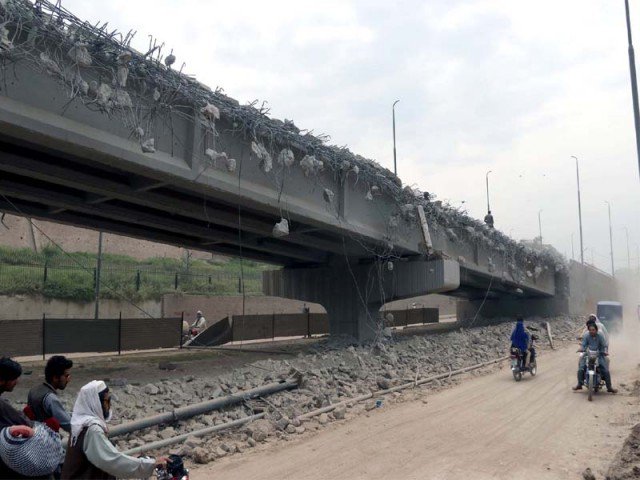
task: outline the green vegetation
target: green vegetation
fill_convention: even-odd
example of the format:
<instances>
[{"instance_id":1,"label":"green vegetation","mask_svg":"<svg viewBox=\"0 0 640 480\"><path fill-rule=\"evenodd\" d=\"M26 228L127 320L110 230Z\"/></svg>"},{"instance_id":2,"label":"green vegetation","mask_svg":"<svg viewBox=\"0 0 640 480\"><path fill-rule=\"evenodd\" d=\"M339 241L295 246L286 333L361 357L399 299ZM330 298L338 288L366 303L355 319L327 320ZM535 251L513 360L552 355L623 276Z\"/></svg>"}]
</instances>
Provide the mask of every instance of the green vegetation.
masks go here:
<instances>
[{"instance_id":1,"label":"green vegetation","mask_svg":"<svg viewBox=\"0 0 640 480\"><path fill-rule=\"evenodd\" d=\"M234 257L225 262L196 259L152 258L139 261L129 256L104 254L102 261L101 284L101 298L124 299L135 301L160 298L163 293L207 294L214 295L240 293L240 282L241 260ZM47 246L37 253L27 249L14 249L0 246L0 295L39 294L52 298L80 301L89 301L94 298L95 276L97 259L95 254L86 252L66 253L53 246ZM244 259L243 264L245 293L260 294L262 286L262 271L271 267Z\"/></svg>"}]
</instances>

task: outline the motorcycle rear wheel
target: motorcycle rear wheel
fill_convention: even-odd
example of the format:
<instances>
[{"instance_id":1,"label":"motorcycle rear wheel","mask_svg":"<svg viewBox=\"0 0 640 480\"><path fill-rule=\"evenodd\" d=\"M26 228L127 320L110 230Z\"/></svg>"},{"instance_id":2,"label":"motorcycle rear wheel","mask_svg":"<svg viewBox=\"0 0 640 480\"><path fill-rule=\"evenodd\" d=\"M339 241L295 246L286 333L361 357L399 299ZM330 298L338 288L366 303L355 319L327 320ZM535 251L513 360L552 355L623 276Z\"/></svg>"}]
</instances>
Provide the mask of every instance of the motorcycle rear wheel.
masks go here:
<instances>
[{"instance_id":1,"label":"motorcycle rear wheel","mask_svg":"<svg viewBox=\"0 0 640 480\"><path fill-rule=\"evenodd\" d=\"M537 362L533 362L530 366L530 372L531 376L535 376L537 373Z\"/></svg>"}]
</instances>

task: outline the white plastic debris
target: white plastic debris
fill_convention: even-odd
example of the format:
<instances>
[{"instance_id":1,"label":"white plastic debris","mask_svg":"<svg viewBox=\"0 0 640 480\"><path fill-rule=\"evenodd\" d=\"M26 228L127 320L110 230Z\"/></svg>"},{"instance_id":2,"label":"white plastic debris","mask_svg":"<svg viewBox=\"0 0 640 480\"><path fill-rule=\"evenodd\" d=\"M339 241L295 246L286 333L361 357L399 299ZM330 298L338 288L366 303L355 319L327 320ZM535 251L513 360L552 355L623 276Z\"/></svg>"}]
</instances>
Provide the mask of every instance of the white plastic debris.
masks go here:
<instances>
[{"instance_id":1,"label":"white plastic debris","mask_svg":"<svg viewBox=\"0 0 640 480\"><path fill-rule=\"evenodd\" d=\"M270 172L273 166L273 161L271 155L261 143L257 142L252 142L251 147L253 154L258 158L260 162L260 166L266 173Z\"/></svg>"},{"instance_id":2,"label":"white plastic debris","mask_svg":"<svg viewBox=\"0 0 640 480\"><path fill-rule=\"evenodd\" d=\"M279 223L278 221L274 226L273 231L273 233L272 231L274 237L279 238L286 236L289 234L289 225L287 219L282 218Z\"/></svg>"},{"instance_id":3,"label":"white plastic debris","mask_svg":"<svg viewBox=\"0 0 640 480\"><path fill-rule=\"evenodd\" d=\"M151 138L142 143L141 147L143 152L146 153L155 153L156 149L155 148L155 138Z\"/></svg>"},{"instance_id":4,"label":"white plastic debris","mask_svg":"<svg viewBox=\"0 0 640 480\"><path fill-rule=\"evenodd\" d=\"M104 83L101 83L96 93L96 100L98 104L104 107L110 106L111 96L112 98L113 91L109 85Z\"/></svg>"},{"instance_id":5,"label":"white plastic debris","mask_svg":"<svg viewBox=\"0 0 640 480\"><path fill-rule=\"evenodd\" d=\"M329 189L325 188L323 193L323 197L326 202L331 204L333 201L335 195L334 192Z\"/></svg>"},{"instance_id":6,"label":"white plastic debris","mask_svg":"<svg viewBox=\"0 0 640 480\"><path fill-rule=\"evenodd\" d=\"M220 112L218 108L214 105L207 103L206 107L201 108L201 112L203 116L212 122L220 118Z\"/></svg>"},{"instance_id":7,"label":"white plastic debris","mask_svg":"<svg viewBox=\"0 0 640 480\"><path fill-rule=\"evenodd\" d=\"M56 62L51 59L46 53L42 52L40 54L40 59L46 70L51 74L55 74L62 75L62 71Z\"/></svg>"},{"instance_id":8,"label":"white plastic debris","mask_svg":"<svg viewBox=\"0 0 640 480\"><path fill-rule=\"evenodd\" d=\"M226 166L228 158L228 157L226 152L218 152L213 149L209 148L205 150L205 156L211 160L214 164L217 163L218 160L222 161Z\"/></svg>"},{"instance_id":9,"label":"white plastic debris","mask_svg":"<svg viewBox=\"0 0 640 480\"><path fill-rule=\"evenodd\" d=\"M121 90L115 90L112 94L111 99L114 106L121 108L132 108L133 104L129 94L125 91Z\"/></svg>"},{"instance_id":10,"label":"white plastic debris","mask_svg":"<svg viewBox=\"0 0 640 480\"><path fill-rule=\"evenodd\" d=\"M171 53L171 54L167 56L164 60L165 65L169 67L174 64L176 60L176 56Z\"/></svg>"},{"instance_id":11,"label":"white plastic debris","mask_svg":"<svg viewBox=\"0 0 640 480\"><path fill-rule=\"evenodd\" d=\"M387 264L387 270L389 271L393 271L394 269L394 265L392 261L388 261Z\"/></svg>"},{"instance_id":12,"label":"white plastic debris","mask_svg":"<svg viewBox=\"0 0 640 480\"><path fill-rule=\"evenodd\" d=\"M227 169L229 172L233 172L237 169L236 168L237 163L235 159L231 158L227 159Z\"/></svg>"},{"instance_id":13,"label":"white plastic debris","mask_svg":"<svg viewBox=\"0 0 640 480\"><path fill-rule=\"evenodd\" d=\"M291 149L286 148L282 150L279 152L277 159L279 165L283 165L287 167L291 167L294 163L295 161L294 154Z\"/></svg>"},{"instance_id":14,"label":"white plastic debris","mask_svg":"<svg viewBox=\"0 0 640 480\"><path fill-rule=\"evenodd\" d=\"M124 51L118 55L118 64L121 65L128 65L132 58L132 52L127 50Z\"/></svg>"},{"instance_id":15,"label":"white plastic debris","mask_svg":"<svg viewBox=\"0 0 640 480\"><path fill-rule=\"evenodd\" d=\"M404 218L409 219L414 219L415 217L415 212L414 214L415 206L412 204L406 204L400 207L401 211L401 212Z\"/></svg>"},{"instance_id":16,"label":"white plastic debris","mask_svg":"<svg viewBox=\"0 0 640 480\"><path fill-rule=\"evenodd\" d=\"M117 70L117 85L122 88L126 87L126 85L129 73L129 69L128 67L124 65L120 65Z\"/></svg>"},{"instance_id":17,"label":"white plastic debris","mask_svg":"<svg viewBox=\"0 0 640 480\"><path fill-rule=\"evenodd\" d=\"M380 193L380 188L377 186L375 185L371 187L370 191L372 195L379 195Z\"/></svg>"},{"instance_id":18,"label":"white plastic debris","mask_svg":"<svg viewBox=\"0 0 640 480\"><path fill-rule=\"evenodd\" d=\"M145 132L143 128L142 127L138 127L135 129L135 133L136 137L140 139L144 137Z\"/></svg>"},{"instance_id":19,"label":"white plastic debris","mask_svg":"<svg viewBox=\"0 0 640 480\"><path fill-rule=\"evenodd\" d=\"M8 35L9 35L9 31L4 25L0 25L0 50L9 50L13 48L13 44L9 38Z\"/></svg>"},{"instance_id":20,"label":"white plastic debris","mask_svg":"<svg viewBox=\"0 0 640 480\"><path fill-rule=\"evenodd\" d=\"M351 170L356 176L358 175L360 170L359 169L358 165L353 165L352 169Z\"/></svg>"},{"instance_id":21,"label":"white plastic debris","mask_svg":"<svg viewBox=\"0 0 640 480\"><path fill-rule=\"evenodd\" d=\"M322 170L324 166L323 162L318 160L312 155L307 155L300 161L300 165L304 172L305 176L316 175Z\"/></svg>"},{"instance_id":22,"label":"white plastic debris","mask_svg":"<svg viewBox=\"0 0 640 480\"><path fill-rule=\"evenodd\" d=\"M365 196L365 199L369 201L371 201L373 200L373 196L371 192L371 190L368 190Z\"/></svg>"},{"instance_id":23,"label":"white plastic debris","mask_svg":"<svg viewBox=\"0 0 640 480\"><path fill-rule=\"evenodd\" d=\"M161 95L159 90L157 89L159 88L154 88L153 94L153 98L156 102L160 99Z\"/></svg>"},{"instance_id":24,"label":"white plastic debris","mask_svg":"<svg viewBox=\"0 0 640 480\"><path fill-rule=\"evenodd\" d=\"M92 63L92 59L90 54L87 49L87 44L83 43L76 43L68 52L68 56L72 59L75 64L82 67L89 67Z\"/></svg>"}]
</instances>

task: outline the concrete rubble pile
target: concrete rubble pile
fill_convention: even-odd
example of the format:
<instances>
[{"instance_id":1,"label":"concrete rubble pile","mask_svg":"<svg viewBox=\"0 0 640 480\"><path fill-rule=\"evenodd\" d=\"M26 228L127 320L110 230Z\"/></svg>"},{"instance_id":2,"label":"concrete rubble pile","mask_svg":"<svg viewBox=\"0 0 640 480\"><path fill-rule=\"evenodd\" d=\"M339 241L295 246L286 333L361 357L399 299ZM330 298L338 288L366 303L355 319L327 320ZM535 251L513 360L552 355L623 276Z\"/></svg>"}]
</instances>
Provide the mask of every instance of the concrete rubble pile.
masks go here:
<instances>
[{"instance_id":1,"label":"concrete rubble pile","mask_svg":"<svg viewBox=\"0 0 640 480\"><path fill-rule=\"evenodd\" d=\"M250 416L258 403L267 413L266 417L241 428L202 438L189 437L184 443L173 447L173 452L188 456L197 463L205 463L255 446L259 443L291 438L335 421L374 409L378 400L388 403L402 397L398 392L390 396L376 397L348 408L342 407L304 422L297 420L299 415L361 395L491 360L506 355L513 322L459 330L453 332L428 336L393 336L370 346L355 346L345 339L335 338L327 339L295 357L284 360L261 360L219 377L193 376L147 384L133 385L122 380L110 383L114 394L115 423L131 421L184 406L246 390L287 377L292 368L302 372L305 380L301 389L277 393L263 399L252 401L175 424L152 428L115 438L117 446L124 450ZM555 344L574 339L581 320L561 316L551 321ZM548 348L544 322L527 322L538 329L539 348ZM421 395L442 387L441 382L437 382L415 390Z\"/></svg>"}]
</instances>

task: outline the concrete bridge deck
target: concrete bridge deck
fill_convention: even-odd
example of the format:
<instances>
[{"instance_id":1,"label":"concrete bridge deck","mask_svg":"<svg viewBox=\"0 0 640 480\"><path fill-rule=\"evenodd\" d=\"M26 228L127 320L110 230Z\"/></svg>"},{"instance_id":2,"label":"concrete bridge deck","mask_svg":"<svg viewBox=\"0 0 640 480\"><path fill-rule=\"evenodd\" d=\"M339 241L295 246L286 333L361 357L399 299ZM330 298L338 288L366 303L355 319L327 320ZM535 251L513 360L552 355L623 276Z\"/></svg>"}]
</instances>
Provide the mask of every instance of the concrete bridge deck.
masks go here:
<instances>
[{"instance_id":1,"label":"concrete bridge deck","mask_svg":"<svg viewBox=\"0 0 640 480\"><path fill-rule=\"evenodd\" d=\"M359 298L348 308L341 303L329 307L335 316L345 316L351 307L361 313L355 328L335 329L360 336L379 302L436 292L445 292L472 299L509 295L517 298L550 297L556 293L554 264L534 252L517 249L514 242L496 241L497 234L467 225L444 225L439 219L443 209L415 196L389 171L366 159L324 144L290 124L268 119L264 114L209 89L112 39L105 39L88 29L83 32L84 44L74 39L81 29L66 17L55 30L38 16L26 17L30 2L16 2L0 10L0 23L6 22L12 45L0 50L0 175L0 210L11 213L271 263L286 267L270 276L265 292L331 304L337 287ZM417 210L420 205L426 210L431 245L426 245ZM289 231L277 235L273 227L285 218ZM301 277L309 292L301 291ZM51 6L53 17L60 14Z\"/></svg>"}]
</instances>

